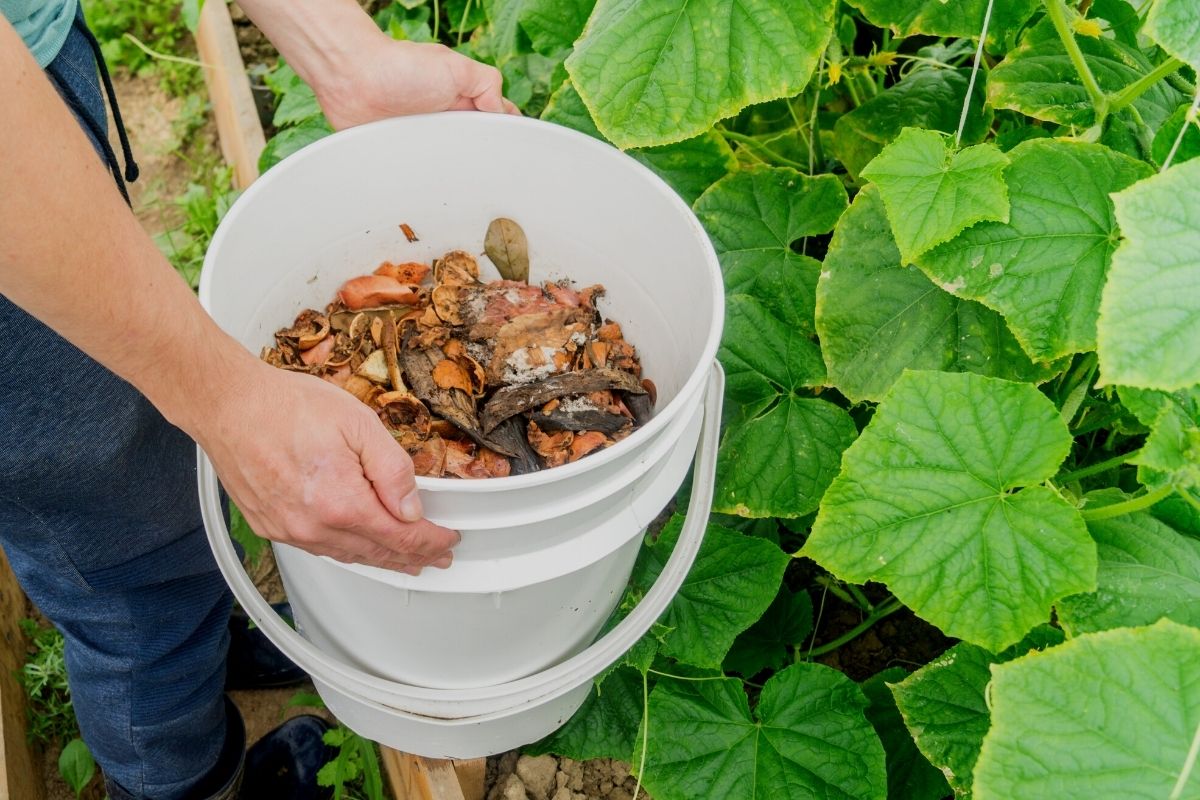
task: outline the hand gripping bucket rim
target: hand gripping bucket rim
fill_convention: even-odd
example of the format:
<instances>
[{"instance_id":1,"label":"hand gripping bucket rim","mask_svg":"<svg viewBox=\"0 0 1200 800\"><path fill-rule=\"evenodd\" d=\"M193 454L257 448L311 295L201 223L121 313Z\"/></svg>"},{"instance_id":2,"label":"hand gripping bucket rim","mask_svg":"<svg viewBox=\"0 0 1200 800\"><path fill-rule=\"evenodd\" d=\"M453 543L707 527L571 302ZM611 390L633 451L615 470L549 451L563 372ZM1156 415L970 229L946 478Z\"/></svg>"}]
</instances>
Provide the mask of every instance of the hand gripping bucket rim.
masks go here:
<instances>
[{"instance_id":1,"label":"hand gripping bucket rim","mask_svg":"<svg viewBox=\"0 0 1200 800\"><path fill-rule=\"evenodd\" d=\"M318 680L351 697L358 697L382 706L395 715L433 725L448 725L502 718L527 706L545 703L582 686L624 655L663 613L685 579L702 541L712 500L724 380L720 364L714 361L707 376L703 427L695 461L695 478L684 527L673 552L656 582L633 611L613 629L582 652L538 673L509 682L469 689L432 689L386 680L329 657L285 623L258 592L242 566L230 540L221 510L210 502L202 502L203 520L220 570L248 615L276 646ZM208 499L208 489L215 489L216 475L210 461L198 447L199 481L203 498Z\"/></svg>"}]
</instances>

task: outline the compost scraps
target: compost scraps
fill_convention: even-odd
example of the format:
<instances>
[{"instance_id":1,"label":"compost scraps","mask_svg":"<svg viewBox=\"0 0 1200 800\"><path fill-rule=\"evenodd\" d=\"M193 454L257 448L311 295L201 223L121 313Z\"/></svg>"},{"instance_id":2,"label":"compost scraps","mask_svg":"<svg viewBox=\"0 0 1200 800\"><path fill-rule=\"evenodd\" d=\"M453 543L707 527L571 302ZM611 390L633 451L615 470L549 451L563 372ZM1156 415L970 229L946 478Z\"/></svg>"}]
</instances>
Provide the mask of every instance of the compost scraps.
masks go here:
<instances>
[{"instance_id":1,"label":"compost scraps","mask_svg":"<svg viewBox=\"0 0 1200 800\"><path fill-rule=\"evenodd\" d=\"M650 417L656 392L652 381L643 378L636 349L625 339L619 324L600 315L595 304L605 291L600 284L577 290L566 280L534 285L528 284L528 251L523 230L506 218L489 225L486 250L506 278L482 283L476 258L463 250L450 251L430 264L383 262L373 273L348 280L325 310L304 309L290 326L275 332L275 346L263 349L262 358L276 367L315 375L340 386L376 411L383 425L411 456L418 476L480 478L522 474L571 462L619 442Z\"/></svg>"}]
</instances>

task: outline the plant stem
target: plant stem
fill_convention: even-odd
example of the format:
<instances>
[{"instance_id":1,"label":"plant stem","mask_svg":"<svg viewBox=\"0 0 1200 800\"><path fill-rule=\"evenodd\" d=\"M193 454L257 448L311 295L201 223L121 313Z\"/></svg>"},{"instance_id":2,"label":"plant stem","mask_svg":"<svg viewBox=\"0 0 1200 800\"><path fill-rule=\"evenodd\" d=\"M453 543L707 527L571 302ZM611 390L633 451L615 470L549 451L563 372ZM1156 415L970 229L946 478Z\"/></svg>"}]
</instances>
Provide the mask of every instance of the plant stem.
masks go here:
<instances>
[{"instance_id":1,"label":"plant stem","mask_svg":"<svg viewBox=\"0 0 1200 800\"><path fill-rule=\"evenodd\" d=\"M1086 521L1094 521L1108 519L1133 513L1150 507L1169 496L1174 491L1174 487L1169 484L1122 502L1089 510L1085 509L1080 511L1081 517Z\"/></svg>"},{"instance_id":2,"label":"plant stem","mask_svg":"<svg viewBox=\"0 0 1200 800\"><path fill-rule=\"evenodd\" d=\"M1171 57L1159 65L1152 71L1112 96L1109 102L1109 112L1114 113L1119 112L1131 104L1155 84L1167 76L1173 73L1183 66L1183 62L1175 58Z\"/></svg>"},{"instance_id":3,"label":"plant stem","mask_svg":"<svg viewBox=\"0 0 1200 800\"><path fill-rule=\"evenodd\" d=\"M858 606L865 611L869 612L873 610L873 606L862 591L855 584L845 583L845 588L854 598Z\"/></svg>"},{"instance_id":4,"label":"plant stem","mask_svg":"<svg viewBox=\"0 0 1200 800\"><path fill-rule=\"evenodd\" d=\"M1197 112L1200 108L1200 91L1197 91L1194 99L1184 119L1183 123L1163 164L1160 170L1162 172L1169 168L1181 145L1189 126L1193 124L1196 118Z\"/></svg>"},{"instance_id":5,"label":"plant stem","mask_svg":"<svg viewBox=\"0 0 1200 800\"><path fill-rule=\"evenodd\" d=\"M1108 471L1125 463L1135 456L1137 452L1124 454L1062 474L1056 479L1056 483L1065 484Z\"/></svg>"},{"instance_id":6,"label":"plant stem","mask_svg":"<svg viewBox=\"0 0 1200 800\"><path fill-rule=\"evenodd\" d=\"M964 130L980 64L982 60L985 43L993 7L993 0L989 0L986 8L975 56L955 137L955 148L960 147L962 136Z\"/></svg>"},{"instance_id":7,"label":"plant stem","mask_svg":"<svg viewBox=\"0 0 1200 800\"><path fill-rule=\"evenodd\" d=\"M833 651L846 644L865 632L877 622L904 607L899 600L892 598L878 606L859 624L834 640L818 647L812 648L808 651L807 658L817 657Z\"/></svg>"},{"instance_id":8,"label":"plant stem","mask_svg":"<svg viewBox=\"0 0 1200 800\"><path fill-rule=\"evenodd\" d=\"M1194 735L1182 769L1167 800L1179 800L1188 783L1200 752L1200 725L1198 725Z\"/></svg>"},{"instance_id":9,"label":"plant stem","mask_svg":"<svg viewBox=\"0 0 1200 800\"><path fill-rule=\"evenodd\" d=\"M1109 98L1099 85L1089 66L1067 21L1067 10L1064 0L1044 0L1047 12L1076 70L1096 112L1096 125L1100 125L1108 113Z\"/></svg>"},{"instance_id":10,"label":"plant stem","mask_svg":"<svg viewBox=\"0 0 1200 800\"><path fill-rule=\"evenodd\" d=\"M152 49L131 33L125 32L122 36L130 41L143 52L152 58L163 61L201 68L212 68L210 65L200 61L188 58L168 54Z\"/></svg>"},{"instance_id":11,"label":"plant stem","mask_svg":"<svg viewBox=\"0 0 1200 800\"><path fill-rule=\"evenodd\" d=\"M649 731L648 688L648 673L642 673L643 704L642 739L637 778L632 800L637 800L642 784L647 756Z\"/></svg>"},{"instance_id":12,"label":"plant stem","mask_svg":"<svg viewBox=\"0 0 1200 800\"><path fill-rule=\"evenodd\" d=\"M830 576L822 576L817 578L815 582L847 604L857 606L866 613L870 611L869 604L865 607L858 603L853 596L840 585L838 581Z\"/></svg>"},{"instance_id":13,"label":"plant stem","mask_svg":"<svg viewBox=\"0 0 1200 800\"><path fill-rule=\"evenodd\" d=\"M752 147L776 163L796 169L803 172L805 170L805 166L776 152L755 138L747 135L724 129L718 128L719 133L728 140Z\"/></svg>"}]
</instances>

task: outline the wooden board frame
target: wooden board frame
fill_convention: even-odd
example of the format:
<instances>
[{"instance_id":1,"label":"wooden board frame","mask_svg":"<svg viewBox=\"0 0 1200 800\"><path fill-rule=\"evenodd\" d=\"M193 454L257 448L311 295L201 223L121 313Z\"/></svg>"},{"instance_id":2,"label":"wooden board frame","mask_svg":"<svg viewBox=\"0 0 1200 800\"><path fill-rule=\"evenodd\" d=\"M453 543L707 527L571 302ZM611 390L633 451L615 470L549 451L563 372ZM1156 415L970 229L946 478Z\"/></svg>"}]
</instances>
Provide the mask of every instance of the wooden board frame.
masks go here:
<instances>
[{"instance_id":1,"label":"wooden board frame","mask_svg":"<svg viewBox=\"0 0 1200 800\"><path fill-rule=\"evenodd\" d=\"M25 692L16 674L24 663L28 641L18 622L25 616L26 600L4 554L0 549L0 800L42 800L44 793L41 752L28 740L26 710L27 702Z\"/></svg>"}]
</instances>

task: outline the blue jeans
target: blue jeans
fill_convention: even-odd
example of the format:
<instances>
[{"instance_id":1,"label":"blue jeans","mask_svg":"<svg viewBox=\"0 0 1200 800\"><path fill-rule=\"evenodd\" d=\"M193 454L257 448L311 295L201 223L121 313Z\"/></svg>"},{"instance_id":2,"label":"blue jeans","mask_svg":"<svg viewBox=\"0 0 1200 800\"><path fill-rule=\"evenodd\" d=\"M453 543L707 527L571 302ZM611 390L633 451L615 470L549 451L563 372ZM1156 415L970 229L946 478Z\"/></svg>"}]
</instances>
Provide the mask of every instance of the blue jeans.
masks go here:
<instances>
[{"instance_id":1,"label":"blue jeans","mask_svg":"<svg viewBox=\"0 0 1200 800\"><path fill-rule=\"evenodd\" d=\"M193 442L169 423L133 388L0 295L0 465L0 540L26 593L63 633L73 702L83 736L109 781L119 784L115 797L191 800L213 770L227 735L223 687L231 597L208 548L198 506ZM106 129L105 109L97 79L97 65L79 19L48 74L100 153L104 150L91 131ZM78 243L78 280L104 280L90 271L89 242Z\"/></svg>"}]
</instances>

